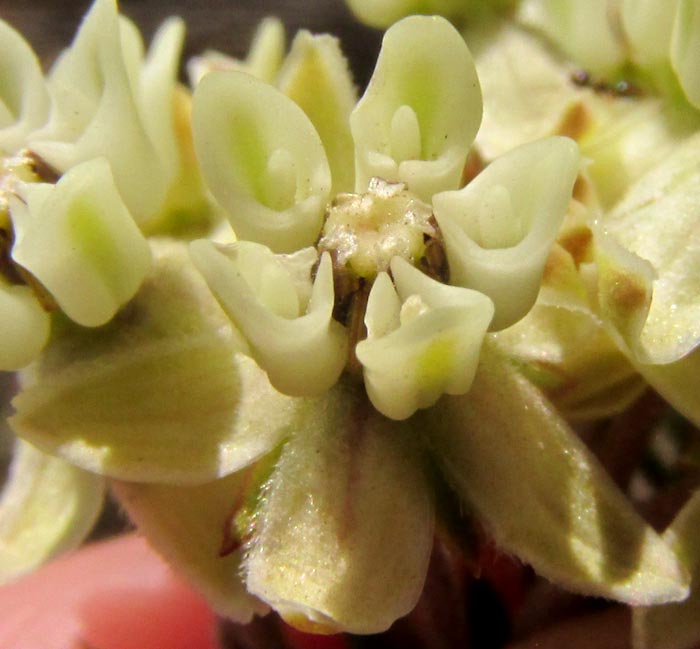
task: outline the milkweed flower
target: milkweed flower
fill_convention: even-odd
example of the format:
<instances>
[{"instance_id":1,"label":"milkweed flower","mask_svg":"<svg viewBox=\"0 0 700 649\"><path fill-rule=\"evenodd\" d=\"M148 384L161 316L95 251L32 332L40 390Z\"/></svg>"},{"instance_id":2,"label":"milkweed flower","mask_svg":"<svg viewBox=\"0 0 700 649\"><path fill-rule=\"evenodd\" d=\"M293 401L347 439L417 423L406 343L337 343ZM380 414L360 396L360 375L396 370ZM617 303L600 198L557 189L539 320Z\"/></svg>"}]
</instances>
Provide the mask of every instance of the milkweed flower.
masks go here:
<instances>
[{"instance_id":1,"label":"milkweed flower","mask_svg":"<svg viewBox=\"0 0 700 649\"><path fill-rule=\"evenodd\" d=\"M168 227L171 212L179 207L175 180L192 192L187 206L194 208L197 194L186 157L186 136L177 117L187 99L176 87L176 73L184 31L183 22L174 18L161 27L147 56L135 25L118 14L115 1L97 0L87 14L71 46L62 53L46 79L29 44L7 24L0 21L2 57L0 69L0 370L20 370L37 358L64 318L91 330L105 325L135 295L151 268L152 254L141 228ZM0 503L0 575L6 580L79 543L101 511L105 480L17 440L14 461Z\"/></svg>"},{"instance_id":2,"label":"milkweed flower","mask_svg":"<svg viewBox=\"0 0 700 649\"><path fill-rule=\"evenodd\" d=\"M539 29L549 37L571 58L592 73L607 76L618 75L625 64L631 61L653 83L674 93L674 84L690 103L697 108L700 104L700 88L694 63L700 44L697 39L699 17L697 3L692 0L674 0L668 3L655 0L625 0L616 6L602 0L583 4L569 1L555 2L547 0L523 0L520 9L520 19L526 24ZM592 32L599 35L593 47Z\"/></svg>"},{"instance_id":3,"label":"milkweed flower","mask_svg":"<svg viewBox=\"0 0 700 649\"><path fill-rule=\"evenodd\" d=\"M31 296L32 290L43 298L43 307L56 306L84 327L103 325L134 295L150 264L148 245L137 227L158 216L182 163L176 128L176 72L184 31L184 23L176 18L164 24L145 58L140 33L128 19L119 16L113 0L99 0L87 14L72 45L63 52L45 80L31 47L8 25L2 22L3 40L3 123L0 132L0 148L3 152L1 205L3 241L3 296L9 308L4 310L4 353L0 365L4 369L18 369L30 362L46 341L49 331L48 316Z\"/></svg>"},{"instance_id":4,"label":"milkweed flower","mask_svg":"<svg viewBox=\"0 0 700 649\"><path fill-rule=\"evenodd\" d=\"M570 419L591 420L624 410L648 384L696 425L700 420L697 397L700 375L698 350L697 221L697 174L698 130L696 67L698 43L697 3L691 1L559 2L524 0L513 14L479 39L480 24L467 24L464 34L468 41L480 43L474 56L484 87L485 115L477 143L487 160L514 144L542 135L565 133L578 141L588 161L588 184L579 183L576 209L570 212L549 258L537 304L523 321L497 335L501 344L531 378L551 396L562 413ZM697 612L698 586L686 603L635 612L634 647L682 647L694 645L700 637ZM697 582L697 495L690 500L666 533ZM546 37L559 49L559 57L536 34L522 29L522 24ZM395 3L405 11L408 3Z\"/></svg>"},{"instance_id":5,"label":"milkweed flower","mask_svg":"<svg viewBox=\"0 0 700 649\"><path fill-rule=\"evenodd\" d=\"M481 117L480 90L472 58L461 36L444 19L414 16L388 29L372 81L357 105L345 62L334 39L299 34L273 85L239 71L212 72L202 77L193 100L193 138L206 184L232 223L239 241L224 247L203 239L190 244L151 240L153 266L134 298L103 327L88 330L63 319L38 362L25 372L11 425L23 439L82 468L108 477L123 505L154 546L197 584L219 612L243 621L271 606L294 624L321 631L378 632L412 609L422 588L433 540L434 481L443 479L483 521L498 543L565 587L641 605L684 598L688 580L670 547L642 521L587 449L545 399L504 357L491 333L523 318L535 301L549 251L565 215L581 162L574 142L560 136L531 143L501 156L463 187L463 168Z\"/></svg>"}]
</instances>

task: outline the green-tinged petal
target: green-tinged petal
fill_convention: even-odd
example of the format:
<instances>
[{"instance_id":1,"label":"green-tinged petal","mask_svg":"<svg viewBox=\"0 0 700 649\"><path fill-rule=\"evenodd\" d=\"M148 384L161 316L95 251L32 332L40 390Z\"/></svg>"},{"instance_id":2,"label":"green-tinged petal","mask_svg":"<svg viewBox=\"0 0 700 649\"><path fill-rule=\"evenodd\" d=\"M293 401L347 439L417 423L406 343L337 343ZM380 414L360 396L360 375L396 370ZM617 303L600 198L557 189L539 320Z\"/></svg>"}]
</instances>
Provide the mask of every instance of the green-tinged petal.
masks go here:
<instances>
[{"instance_id":1,"label":"green-tinged petal","mask_svg":"<svg viewBox=\"0 0 700 649\"><path fill-rule=\"evenodd\" d=\"M617 414L633 403L645 389L645 383L608 335L600 319L588 310L537 303L528 315L515 325L498 333L497 340L506 353L520 365L523 373L551 399L559 412L568 420L593 420Z\"/></svg>"},{"instance_id":2,"label":"green-tinged petal","mask_svg":"<svg viewBox=\"0 0 700 649\"><path fill-rule=\"evenodd\" d=\"M275 82L284 58L286 39L284 26L280 20L274 17L267 17L260 22L253 37L248 55L244 61L214 50L207 50L201 55L191 58L187 64L187 72L191 86L195 87L208 72L230 70L240 70L271 84Z\"/></svg>"},{"instance_id":3,"label":"green-tinged petal","mask_svg":"<svg viewBox=\"0 0 700 649\"><path fill-rule=\"evenodd\" d=\"M655 64L668 58L677 6L680 0L665 0L661 3L657 0L622 0L621 9L621 19L627 43L631 51L631 57L639 64Z\"/></svg>"},{"instance_id":4,"label":"green-tinged petal","mask_svg":"<svg viewBox=\"0 0 700 649\"><path fill-rule=\"evenodd\" d=\"M576 434L561 419L536 388L514 370L492 345L483 345L481 363L469 394L459 397L446 397L421 420L451 484L486 524L497 543L533 566L539 574L571 590L608 597L638 605L678 601L688 595L688 577L671 548L643 521Z\"/></svg>"},{"instance_id":5,"label":"green-tinged petal","mask_svg":"<svg viewBox=\"0 0 700 649\"><path fill-rule=\"evenodd\" d=\"M700 349L696 349L686 356L672 363L661 365L655 365L635 363L636 368L650 385L658 392L677 410L696 425L700 426L700 376Z\"/></svg>"},{"instance_id":6,"label":"green-tinged petal","mask_svg":"<svg viewBox=\"0 0 700 649\"><path fill-rule=\"evenodd\" d=\"M458 188L467 154L481 121L482 105L478 78L470 52L460 34L444 18L412 16L394 25L386 32L373 76L364 95L351 115L351 127L355 144L356 190L359 194L366 190L372 177L378 177L391 182L400 181L406 183L411 191L427 202L435 192Z\"/></svg>"},{"instance_id":7,"label":"green-tinged petal","mask_svg":"<svg viewBox=\"0 0 700 649\"><path fill-rule=\"evenodd\" d=\"M284 26L278 18L268 17L261 21L255 33L245 61L245 71L269 83L273 83L278 74L283 62L286 40Z\"/></svg>"},{"instance_id":8,"label":"green-tinged petal","mask_svg":"<svg viewBox=\"0 0 700 649\"><path fill-rule=\"evenodd\" d=\"M546 263L542 286L535 305L523 320L495 335L501 348L519 365L523 373L551 399L558 410L568 421L598 419L619 413L640 396L647 385L615 343L598 315L594 313L589 296L589 275L595 276L593 265L584 261L590 259L593 236L587 225L588 212L574 200L558 238L561 244L555 244Z\"/></svg>"},{"instance_id":9,"label":"green-tinged petal","mask_svg":"<svg viewBox=\"0 0 700 649\"><path fill-rule=\"evenodd\" d=\"M55 322L53 337L38 363L23 374L23 391L13 400L16 411L11 423L16 433L45 450L56 453L86 469L129 481L190 484L205 482L237 470L274 447L293 422L298 402L274 392L262 371L249 359L236 353L246 347L188 259L186 246L162 243L154 248L154 268L133 301L106 326L95 330L77 327L69 322Z\"/></svg>"},{"instance_id":10,"label":"green-tinged petal","mask_svg":"<svg viewBox=\"0 0 700 649\"><path fill-rule=\"evenodd\" d=\"M348 343L345 328L333 319L334 293L331 257L326 253L322 256L312 287L296 286L293 274L285 264L284 258L275 256L268 248L251 242L238 242L227 248L218 248L211 241L199 240L190 245L190 255L225 311L247 339L252 355L268 375L273 386L284 393L297 396L322 394L336 382L346 364ZM306 249L296 254L305 257L306 284L310 285L311 267L318 258L313 249Z\"/></svg>"},{"instance_id":11,"label":"green-tinged petal","mask_svg":"<svg viewBox=\"0 0 700 649\"><path fill-rule=\"evenodd\" d=\"M565 216L581 161L577 145L569 138L551 137L521 146L493 162L462 190L437 194L433 200L435 216L443 233L450 269L450 281L454 284L477 290L489 296L494 302L496 311L491 328L497 330L507 327L523 317L535 302L547 257Z\"/></svg>"},{"instance_id":12,"label":"green-tinged petal","mask_svg":"<svg viewBox=\"0 0 700 649\"><path fill-rule=\"evenodd\" d=\"M60 553L77 547L91 529L102 508L104 489L103 479L80 469L60 459L45 454L25 442L18 440L8 478L0 498L0 582L12 579L35 568Z\"/></svg>"},{"instance_id":13,"label":"green-tinged petal","mask_svg":"<svg viewBox=\"0 0 700 649\"><path fill-rule=\"evenodd\" d=\"M513 335L519 336L522 344L511 352L514 358L525 364L522 371L547 394L562 415L569 421L585 421L598 420L618 414L634 403L644 392L646 384L608 336L600 322L584 313L555 307L537 306L524 320L513 327Z\"/></svg>"},{"instance_id":14,"label":"green-tinged petal","mask_svg":"<svg viewBox=\"0 0 700 649\"><path fill-rule=\"evenodd\" d=\"M463 394L469 390L478 362L480 347L493 314L493 305L490 299L478 292L442 284L430 278L401 258L396 256L391 265L396 291L386 273L379 274L371 289L365 315L368 337L356 345L356 355L362 366L367 393L374 406L383 414L393 419L406 419L418 409L432 406L442 394Z\"/></svg>"},{"instance_id":15,"label":"green-tinged petal","mask_svg":"<svg viewBox=\"0 0 700 649\"><path fill-rule=\"evenodd\" d=\"M455 14L464 9L465 0L347 0L348 5L358 19L374 27L385 29L400 19L413 14L433 14L450 15Z\"/></svg>"},{"instance_id":16,"label":"green-tinged petal","mask_svg":"<svg viewBox=\"0 0 700 649\"><path fill-rule=\"evenodd\" d=\"M162 171L169 187L180 170L181 163L176 131L175 96L180 59L185 33L185 24L181 18L170 18L161 25L154 36L146 58L139 72L139 98L138 106L144 127L158 155Z\"/></svg>"},{"instance_id":17,"label":"green-tinged petal","mask_svg":"<svg viewBox=\"0 0 700 649\"><path fill-rule=\"evenodd\" d=\"M664 538L672 545L694 577L691 594L686 601L663 606L638 608L633 611L633 620L632 633L634 649L694 649L700 641L700 493L695 493L677 516L668 530L664 533Z\"/></svg>"},{"instance_id":18,"label":"green-tinged petal","mask_svg":"<svg viewBox=\"0 0 700 649\"><path fill-rule=\"evenodd\" d=\"M278 88L304 110L320 136L329 162L332 179L332 195L352 191L354 187L354 167L353 144L349 123L349 116L357 101L357 97L346 59L342 53L337 39L329 35L315 36L306 31L300 31L293 41L290 53L280 73L277 84Z\"/></svg>"},{"instance_id":19,"label":"green-tinged petal","mask_svg":"<svg viewBox=\"0 0 700 649\"><path fill-rule=\"evenodd\" d=\"M242 554L239 539L228 539L234 517L250 497L253 475L249 468L221 479L197 487L177 487L164 485L113 482L112 487L121 504L155 550L187 577L206 597L218 613L241 623L248 623L254 614L263 614L268 610L265 605L247 592L240 573Z\"/></svg>"},{"instance_id":20,"label":"green-tinged petal","mask_svg":"<svg viewBox=\"0 0 700 649\"><path fill-rule=\"evenodd\" d=\"M42 125L47 120L49 103L48 95L38 59L29 45L19 33L3 21L0 21L0 150L9 153L15 152L23 146L27 135L34 129Z\"/></svg>"},{"instance_id":21,"label":"green-tinged petal","mask_svg":"<svg viewBox=\"0 0 700 649\"><path fill-rule=\"evenodd\" d=\"M0 279L0 371L12 371L20 369L26 366L38 356L48 339L50 331L50 318L48 313L43 309L32 290L26 286L13 286Z\"/></svg>"},{"instance_id":22,"label":"green-tinged petal","mask_svg":"<svg viewBox=\"0 0 700 649\"><path fill-rule=\"evenodd\" d=\"M595 184L598 197L605 208L612 208L623 197L630 187L688 139L700 126L698 114L690 110L678 110L667 102L655 96L638 97L633 101L612 101L609 97L593 95L586 104L588 115L588 127L579 139L582 153L590 161L587 170Z\"/></svg>"},{"instance_id":23,"label":"green-tinged petal","mask_svg":"<svg viewBox=\"0 0 700 649\"><path fill-rule=\"evenodd\" d=\"M483 119L475 142L487 160L491 160L522 144L547 136L561 134L577 138L590 127L590 118L586 106L591 92L576 86L570 82L570 69L555 58L542 40L506 22L493 33L482 33L478 25L464 33L473 50L483 96Z\"/></svg>"},{"instance_id":24,"label":"green-tinged petal","mask_svg":"<svg viewBox=\"0 0 700 649\"><path fill-rule=\"evenodd\" d=\"M150 267L151 255L148 244L123 203L106 159L95 159L75 166L54 185L31 183L21 186L21 198L11 199L10 208L16 238L12 251L12 260L26 269L46 287L66 314L77 323L92 327L104 324L136 293Z\"/></svg>"},{"instance_id":25,"label":"green-tinged petal","mask_svg":"<svg viewBox=\"0 0 700 649\"><path fill-rule=\"evenodd\" d=\"M124 15L118 15L118 21L120 36L120 43L122 51L122 57L126 70L130 85L133 90L138 88L141 67L143 63L145 51L143 39L136 23Z\"/></svg>"},{"instance_id":26,"label":"green-tinged petal","mask_svg":"<svg viewBox=\"0 0 700 649\"><path fill-rule=\"evenodd\" d=\"M309 119L295 103L271 86L247 74L235 71L208 73L196 88L193 103L193 127L195 146L205 181L219 203L224 207L238 237L267 245L275 252L292 252L314 243L320 231L331 184L330 170L320 138Z\"/></svg>"},{"instance_id":27,"label":"green-tinged petal","mask_svg":"<svg viewBox=\"0 0 700 649\"><path fill-rule=\"evenodd\" d=\"M601 308L635 353L640 362L665 363L674 361L689 353L700 341L700 213L697 208L700 192L700 133L689 139L662 162L638 181L614 210L602 219L603 234L596 241L610 265L601 270ZM652 289L653 293L646 318L643 312ZM611 245L604 244L607 237L612 240Z\"/></svg>"},{"instance_id":28,"label":"green-tinged petal","mask_svg":"<svg viewBox=\"0 0 700 649\"><path fill-rule=\"evenodd\" d=\"M58 59L50 74L48 82L52 103L49 121L45 127L31 135L30 147L59 171L66 171L77 164L100 156L109 160L120 193L133 216L140 223L145 222L156 213L164 201L172 173L159 157L159 150L151 140L146 125L141 121L139 88L134 84L136 50L132 30L126 29L125 47L122 46L122 33L115 0L96 0L84 19L72 45ZM158 127L159 132L166 127L170 111L165 115L155 115L150 121L163 120L163 125ZM153 96L157 95L164 80L159 80L157 88L153 87ZM156 107L152 105L142 107L148 111Z\"/></svg>"},{"instance_id":29,"label":"green-tinged petal","mask_svg":"<svg viewBox=\"0 0 700 649\"><path fill-rule=\"evenodd\" d=\"M423 585L432 546L433 530L433 508L423 470L417 455L415 433L405 426L382 417L373 409L361 391L339 384L324 398L317 400L308 418L284 446L279 462L263 493L253 520L244 567L248 589L271 605L290 623L315 630L372 633L383 631L415 606Z\"/></svg>"},{"instance_id":30,"label":"green-tinged petal","mask_svg":"<svg viewBox=\"0 0 700 649\"><path fill-rule=\"evenodd\" d=\"M544 32L552 41L578 65L597 74L605 75L611 73L624 62L625 54L624 45L617 32L616 16L609 0L588 0L584 3L577 0L524 0L519 9L519 19L526 25Z\"/></svg>"},{"instance_id":31,"label":"green-tinged petal","mask_svg":"<svg viewBox=\"0 0 700 649\"><path fill-rule=\"evenodd\" d=\"M671 44L670 57L672 66L688 99L696 108L700 108L700 67L698 63L700 55L700 2L696 0L678 0L678 8L676 13Z\"/></svg>"},{"instance_id":32,"label":"green-tinged petal","mask_svg":"<svg viewBox=\"0 0 700 649\"><path fill-rule=\"evenodd\" d=\"M147 227L142 228L148 236L169 236L188 240L211 232L216 225L225 226L230 231L230 225L223 219L223 215L214 207L214 203L205 187L194 149L191 124L192 95L184 86L179 86L175 89L174 100L174 115L179 165L177 178L171 185L166 200L157 216L149 222Z\"/></svg>"},{"instance_id":33,"label":"green-tinged petal","mask_svg":"<svg viewBox=\"0 0 700 649\"><path fill-rule=\"evenodd\" d=\"M621 348L630 350L633 357L646 362L654 362L647 354L640 341L640 336L647 320L654 290L655 272L650 263L622 246L605 232L597 232L596 237L595 259L598 276L598 302L601 315L610 328L611 334L617 338Z\"/></svg>"}]
</instances>

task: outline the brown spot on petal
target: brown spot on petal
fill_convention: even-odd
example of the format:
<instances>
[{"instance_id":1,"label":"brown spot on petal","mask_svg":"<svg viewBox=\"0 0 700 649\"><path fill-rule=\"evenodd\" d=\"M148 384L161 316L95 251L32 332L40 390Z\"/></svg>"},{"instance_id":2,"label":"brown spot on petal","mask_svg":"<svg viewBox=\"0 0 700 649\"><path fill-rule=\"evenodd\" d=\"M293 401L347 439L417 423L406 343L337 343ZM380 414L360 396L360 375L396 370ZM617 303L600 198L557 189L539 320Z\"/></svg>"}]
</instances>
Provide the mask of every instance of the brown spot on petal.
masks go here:
<instances>
[{"instance_id":1,"label":"brown spot on petal","mask_svg":"<svg viewBox=\"0 0 700 649\"><path fill-rule=\"evenodd\" d=\"M588 205L594 202L595 198L595 189L589 178L579 174L575 182L572 193L572 198L584 205Z\"/></svg>"},{"instance_id":2,"label":"brown spot on petal","mask_svg":"<svg viewBox=\"0 0 700 649\"><path fill-rule=\"evenodd\" d=\"M28 150L26 150L20 153L28 159L31 171L35 174L40 182L55 184L61 178L61 173L35 152Z\"/></svg>"},{"instance_id":3,"label":"brown spot on petal","mask_svg":"<svg viewBox=\"0 0 700 649\"><path fill-rule=\"evenodd\" d=\"M592 122L589 112L581 102L577 102L570 107L564 115L555 133L559 135L566 136L576 140L583 136L590 126Z\"/></svg>"},{"instance_id":4,"label":"brown spot on petal","mask_svg":"<svg viewBox=\"0 0 700 649\"><path fill-rule=\"evenodd\" d=\"M645 308L650 298L649 291L645 283L636 276L617 271L612 271L607 283L609 287L609 299L610 303L614 304L617 311L621 313L632 313Z\"/></svg>"},{"instance_id":5,"label":"brown spot on petal","mask_svg":"<svg viewBox=\"0 0 700 649\"><path fill-rule=\"evenodd\" d=\"M473 180L485 167L485 162L476 148L473 146L469 153L462 172L461 185L464 186Z\"/></svg>"},{"instance_id":6,"label":"brown spot on petal","mask_svg":"<svg viewBox=\"0 0 700 649\"><path fill-rule=\"evenodd\" d=\"M558 242L571 256L578 267L582 262L592 261L592 250L593 236L591 231L586 225L579 225L567 230L560 235Z\"/></svg>"},{"instance_id":7,"label":"brown spot on petal","mask_svg":"<svg viewBox=\"0 0 700 649\"><path fill-rule=\"evenodd\" d=\"M572 261L570 254L564 248L559 245L555 244L552 248L547 258L544 269L542 280L543 284L547 285L558 284L557 280L562 274L566 274L571 267Z\"/></svg>"}]
</instances>

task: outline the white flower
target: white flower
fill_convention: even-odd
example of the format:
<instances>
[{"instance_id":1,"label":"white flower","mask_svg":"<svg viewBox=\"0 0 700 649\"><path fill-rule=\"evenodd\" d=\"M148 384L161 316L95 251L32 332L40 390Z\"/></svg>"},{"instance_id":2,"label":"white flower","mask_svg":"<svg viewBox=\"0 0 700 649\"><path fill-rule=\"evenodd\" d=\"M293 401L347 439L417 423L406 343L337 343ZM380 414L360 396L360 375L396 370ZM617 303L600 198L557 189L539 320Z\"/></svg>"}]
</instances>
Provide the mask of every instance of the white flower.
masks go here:
<instances>
[{"instance_id":1,"label":"white flower","mask_svg":"<svg viewBox=\"0 0 700 649\"><path fill-rule=\"evenodd\" d=\"M372 82L350 116L355 149L355 195L340 194L329 204L332 175L322 142L311 119L290 99L260 80L237 71L211 72L196 87L193 116L195 143L206 182L227 213L238 236L270 247L273 252L288 253L315 244L332 258L321 257L315 284L325 286L323 329L314 328L320 338L290 333L320 317L318 298L286 312L280 295L294 295L280 273L273 299L261 297L262 281L241 268L252 244L242 241L229 248L228 259L209 244L193 244L193 259L221 303L248 340L253 355L278 389L291 394L320 394L338 379L348 346L352 364L364 309L359 296L370 294L369 320L393 320L396 298L387 302L375 299L378 292L389 297L386 275L372 288L377 273L404 266L391 257L427 265L426 249L447 250L450 283L482 292L480 299L468 298L481 313L476 319L462 310L466 322L460 331L468 339L450 347L465 364L413 359L411 380L402 379L408 370L400 363L384 363L381 371L372 350L382 348L387 359L401 357L404 333L359 344L357 352L374 406L390 417L403 418L435 402L442 392L466 393L478 362L478 349L495 310L494 327L502 328L521 318L534 303L547 254L562 220L580 164L577 147L566 138L551 138L519 149L493 163L477 179L459 191L463 166L481 117L481 98L474 65L462 37L442 18L414 17L397 24L387 32ZM458 317L436 296L445 294L439 283L427 277L424 282L403 281L403 286L420 286L420 299L436 309L429 322ZM424 329L424 350L442 348L446 340L435 327ZM256 264L257 273L274 265L271 252ZM396 284L401 300L412 304L413 294ZM327 275L334 267L335 297ZM329 46L319 39L317 57ZM400 331L415 330L425 317ZM337 322L330 320L334 300ZM345 279L354 285L347 289L340 288Z\"/></svg>"}]
</instances>

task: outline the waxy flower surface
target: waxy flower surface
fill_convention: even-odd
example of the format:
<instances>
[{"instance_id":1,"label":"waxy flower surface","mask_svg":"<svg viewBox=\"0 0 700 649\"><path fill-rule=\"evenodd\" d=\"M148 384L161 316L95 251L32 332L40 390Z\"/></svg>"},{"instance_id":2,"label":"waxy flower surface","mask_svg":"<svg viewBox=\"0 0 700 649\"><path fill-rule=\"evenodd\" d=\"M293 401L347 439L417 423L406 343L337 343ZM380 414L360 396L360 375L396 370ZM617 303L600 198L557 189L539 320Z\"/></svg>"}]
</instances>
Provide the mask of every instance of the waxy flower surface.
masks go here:
<instances>
[{"instance_id":1,"label":"waxy flower surface","mask_svg":"<svg viewBox=\"0 0 700 649\"><path fill-rule=\"evenodd\" d=\"M513 14L515 21L493 21L491 37L479 39L477 12L464 5L465 39L474 44L477 68L483 81L485 116L476 144L487 159L531 137L560 133L575 137L588 160L587 183L578 185L576 210L570 211L548 262L537 304L524 320L498 335L501 344L569 419L592 420L623 410L637 398L647 383L697 426L699 420L700 357L697 351L699 288L698 284L698 115L697 110L698 3L627 0L619 3L524 0ZM684 604L635 611L634 647L687 649L700 641L698 570L696 554L698 543L697 494L688 501L666 534L694 578L693 594ZM544 33L560 49L560 58L521 25Z\"/></svg>"},{"instance_id":2,"label":"waxy flower surface","mask_svg":"<svg viewBox=\"0 0 700 649\"><path fill-rule=\"evenodd\" d=\"M0 156L0 369L19 370L38 357L61 319L66 317L83 327L98 328L106 324L136 294L152 265L151 249L139 227L165 226L178 206L177 191L172 186L177 176L183 184L187 171L175 117L179 105L175 77L183 34L182 21L172 19L159 31L146 57L139 32L129 20L119 16L114 1L96 1L80 28L72 46L61 55L46 80L28 43L8 25L0 22L3 54L0 64ZM54 554L80 543L101 509L104 479L44 453L27 443L18 440L14 464L0 506L3 538L0 555L0 574L6 579L36 566ZM187 203L195 206L196 194Z\"/></svg>"},{"instance_id":3,"label":"waxy flower surface","mask_svg":"<svg viewBox=\"0 0 700 649\"><path fill-rule=\"evenodd\" d=\"M239 70L205 72L214 59L204 57L192 109L193 143L205 183L232 226L238 241L223 245L203 238L187 245L164 238L147 240L152 266L129 303L94 328L70 302L53 318L50 343L23 376L11 423L18 437L84 470L106 476L130 516L158 551L183 570L221 613L242 621L271 607L296 626L322 631L379 632L416 606L424 581L433 542L436 488L444 481L503 547L564 587L639 605L680 600L687 595L688 578L669 544L644 523L574 432L501 350L497 333L521 321L535 304L552 248L570 207L582 160L575 142L558 136L527 143L496 158L475 177L464 170L481 118L481 92L474 63L461 35L441 17L411 17L388 29L372 80L358 103L338 43L329 37L299 33L277 75L273 71L279 44L270 22L258 41L257 59L244 65L267 81ZM72 66L101 55L101 39L89 38L58 62L55 85L59 89ZM45 147L41 130L35 141L52 164L93 155L88 136L69 147ZM103 152L93 175L111 170L121 196L131 157ZM43 220L44 193L70 183L72 170L52 188L35 190L24 201ZM121 240L83 208L96 229L94 245ZM125 200L128 209L149 219L151 208ZM143 87L133 68L127 68L128 88ZM157 153L166 149L154 135L149 141ZM152 117L138 122L147 131L156 124ZM98 0L94 11L106 12L107 1Z\"/></svg>"}]
</instances>

